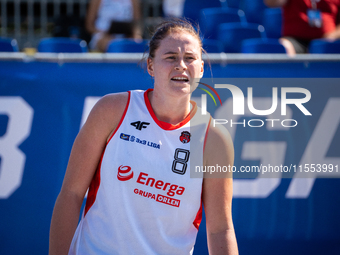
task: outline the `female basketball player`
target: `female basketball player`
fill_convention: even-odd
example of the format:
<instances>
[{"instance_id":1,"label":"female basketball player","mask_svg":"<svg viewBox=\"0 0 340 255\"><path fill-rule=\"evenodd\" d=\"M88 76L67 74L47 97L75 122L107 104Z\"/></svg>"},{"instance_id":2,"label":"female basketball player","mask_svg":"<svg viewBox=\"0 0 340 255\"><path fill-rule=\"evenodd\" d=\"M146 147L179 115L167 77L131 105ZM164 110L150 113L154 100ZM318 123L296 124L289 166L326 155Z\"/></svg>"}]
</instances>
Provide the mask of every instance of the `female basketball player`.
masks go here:
<instances>
[{"instance_id":1,"label":"female basketball player","mask_svg":"<svg viewBox=\"0 0 340 255\"><path fill-rule=\"evenodd\" d=\"M154 89L106 95L96 104L74 142L62 188L57 200L52 218L50 238L50 254L129 254L192 254L198 229L201 219L202 201L205 209L209 254L238 254L238 250L231 216L232 180L228 174L222 178L190 178L190 166L232 166L234 153L231 139L227 131L213 126L209 115L199 115L196 104L190 101L190 95L197 85L194 78L201 78L203 74L202 45L199 35L190 24L182 20L173 20L161 23L151 40L147 66L148 73L154 78ZM78 227L78 219L83 199L89 187L85 209Z\"/></svg>"}]
</instances>

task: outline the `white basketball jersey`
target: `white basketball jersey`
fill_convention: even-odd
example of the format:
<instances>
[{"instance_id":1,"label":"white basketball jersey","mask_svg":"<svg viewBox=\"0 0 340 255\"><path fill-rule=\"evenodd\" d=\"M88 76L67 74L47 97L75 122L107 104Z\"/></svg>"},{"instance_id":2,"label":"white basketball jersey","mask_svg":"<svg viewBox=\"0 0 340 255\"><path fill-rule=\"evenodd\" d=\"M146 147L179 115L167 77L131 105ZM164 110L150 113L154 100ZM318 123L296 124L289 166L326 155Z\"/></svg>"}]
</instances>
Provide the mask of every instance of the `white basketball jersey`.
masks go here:
<instances>
[{"instance_id":1,"label":"white basketball jersey","mask_svg":"<svg viewBox=\"0 0 340 255\"><path fill-rule=\"evenodd\" d=\"M84 214L73 238L69 254L112 254L127 255L192 254L202 213L201 201L202 185L202 178L190 178L190 164L203 166L203 152L205 140L210 121L210 115L199 115L200 111L194 102L190 116L178 125L173 125L157 120L147 96L148 91L129 91L129 100L123 116L113 135L109 140L103 153L102 158L90 187Z\"/></svg>"}]
</instances>

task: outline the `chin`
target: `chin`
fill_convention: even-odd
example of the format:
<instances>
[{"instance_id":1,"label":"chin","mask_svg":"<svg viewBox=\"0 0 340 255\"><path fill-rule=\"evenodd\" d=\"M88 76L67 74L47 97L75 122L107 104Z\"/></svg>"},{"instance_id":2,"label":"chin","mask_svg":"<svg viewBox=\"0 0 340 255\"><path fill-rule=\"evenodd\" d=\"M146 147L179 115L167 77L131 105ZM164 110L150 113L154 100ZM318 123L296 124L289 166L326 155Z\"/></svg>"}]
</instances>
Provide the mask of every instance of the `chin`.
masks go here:
<instances>
[{"instance_id":1,"label":"chin","mask_svg":"<svg viewBox=\"0 0 340 255\"><path fill-rule=\"evenodd\" d=\"M179 93L183 95L190 94L192 93L191 89L191 85L189 84L184 84L181 86L174 86L173 89L176 93Z\"/></svg>"}]
</instances>

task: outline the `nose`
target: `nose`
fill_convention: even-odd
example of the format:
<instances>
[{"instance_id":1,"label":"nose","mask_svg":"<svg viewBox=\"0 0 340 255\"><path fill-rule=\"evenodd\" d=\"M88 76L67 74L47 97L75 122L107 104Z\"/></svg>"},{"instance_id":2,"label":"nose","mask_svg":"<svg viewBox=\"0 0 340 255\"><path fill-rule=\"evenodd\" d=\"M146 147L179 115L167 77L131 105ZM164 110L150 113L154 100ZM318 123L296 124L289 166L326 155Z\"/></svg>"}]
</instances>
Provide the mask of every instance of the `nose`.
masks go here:
<instances>
[{"instance_id":1,"label":"nose","mask_svg":"<svg viewBox=\"0 0 340 255\"><path fill-rule=\"evenodd\" d=\"M186 70L187 68L187 66L184 60L183 59L179 59L176 63L175 69L178 70Z\"/></svg>"}]
</instances>

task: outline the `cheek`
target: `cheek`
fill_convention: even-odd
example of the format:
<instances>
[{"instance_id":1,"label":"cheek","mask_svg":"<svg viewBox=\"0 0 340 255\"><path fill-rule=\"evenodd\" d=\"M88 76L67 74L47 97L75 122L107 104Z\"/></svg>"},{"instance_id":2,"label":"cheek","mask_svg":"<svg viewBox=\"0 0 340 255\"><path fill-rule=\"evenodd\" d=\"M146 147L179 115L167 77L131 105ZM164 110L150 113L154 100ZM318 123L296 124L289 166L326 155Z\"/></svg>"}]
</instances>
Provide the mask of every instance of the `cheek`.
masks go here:
<instances>
[{"instance_id":1,"label":"cheek","mask_svg":"<svg viewBox=\"0 0 340 255\"><path fill-rule=\"evenodd\" d=\"M158 65L154 66L154 76L155 80L160 80L158 81L162 80L167 79L169 75L169 72L167 68L163 65Z\"/></svg>"},{"instance_id":2,"label":"cheek","mask_svg":"<svg viewBox=\"0 0 340 255\"><path fill-rule=\"evenodd\" d=\"M195 78L201 77L199 76L201 75L203 70L202 69L202 65L195 65L190 69L194 71L196 77Z\"/></svg>"},{"instance_id":3,"label":"cheek","mask_svg":"<svg viewBox=\"0 0 340 255\"><path fill-rule=\"evenodd\" d=\"M161 76L165 76L166 75L174 69L172 64L170 63L164 62L166 63L162 62L164 63L160 63L154 67L157 71L157 74Z\"/></svg>"}]
</instances>

